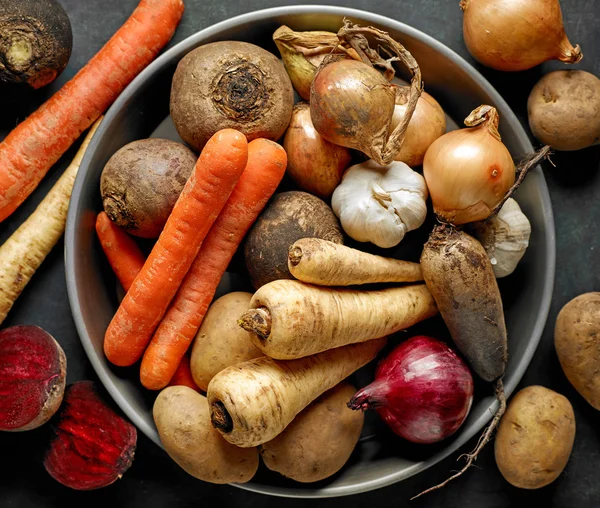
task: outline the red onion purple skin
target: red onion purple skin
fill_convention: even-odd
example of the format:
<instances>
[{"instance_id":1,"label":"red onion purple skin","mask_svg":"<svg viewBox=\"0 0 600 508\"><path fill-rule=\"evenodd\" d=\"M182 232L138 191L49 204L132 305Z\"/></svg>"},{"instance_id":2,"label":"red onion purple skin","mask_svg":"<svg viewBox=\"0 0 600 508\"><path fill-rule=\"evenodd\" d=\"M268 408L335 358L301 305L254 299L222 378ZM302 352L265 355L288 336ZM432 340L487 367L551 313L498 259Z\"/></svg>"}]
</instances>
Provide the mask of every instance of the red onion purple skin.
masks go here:
<instances>
[{"instance_id":1,"label":"red onion purple skin","mask_svg":"<svg viewBox=\"0 0 600 508\"><path fill-rule=\"evenodd\" d=\"M468 414L472 403L474 386L472 374L466 364L450 347L440 340L425 336L415 336L399 345L378 365L374 382L357 392L348 404L351 409L375 409L381 417L396 434L411 442L422 444L430 444L438 442L450 436L462 425Z\"/></svg>"}]
</instances>

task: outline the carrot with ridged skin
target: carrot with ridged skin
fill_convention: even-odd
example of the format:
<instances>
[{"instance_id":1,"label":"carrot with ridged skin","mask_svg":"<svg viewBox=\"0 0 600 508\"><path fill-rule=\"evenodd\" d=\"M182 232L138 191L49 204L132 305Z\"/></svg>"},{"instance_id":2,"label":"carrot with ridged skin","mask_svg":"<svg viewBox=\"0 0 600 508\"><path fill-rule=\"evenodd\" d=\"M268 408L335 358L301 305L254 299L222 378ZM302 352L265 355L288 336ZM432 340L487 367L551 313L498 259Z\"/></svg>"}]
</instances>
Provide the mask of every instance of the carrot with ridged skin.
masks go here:
<instances>
[{"instance_id":1,"label":"carrot with ridged skin","mask_svg":"<svg viewBox=\"0 0 600 508\"><path fill-rule=\"evenodd\" d=\"M172 37L183 13L184 7L183 0L142 0L130 17L97 54L68 82L48 100L14 129L0 144L0 222L12 214L36 187L51 167L69 148L80 135L110 106L123 90L156 56Z\"/></svg>"},{"instance_id":2,"label":"carrot with ridged skin","mask_svg":"<svg viewBox=\"0 0 600 508\"><path fill-rule=\"evenodd\" d=\"M275 142L264 139L255 139L248 144L248 163L229 199L207 236L197 256L144 354L140 372L141 383L148 389L158 390L167 385L196 334L214 296L217 286L245 235L275 191L285 172L287 161L286 151Z\"/></svg>"},{"instance_id":3,"label":"carrot with ridged skin","mask_svg":"<svg viewBox=\"0 0 600 508\"><path fill-rule=\"evenodd\" d=\"M36 271L64 233L69 203L75 179L85 152L101 120L101 117L88 133L71 163L41 202L36 209L4 243L0 248L0 323L2 323L16 300L22 292Z\"/></svg>"},{"instance_id":4,"label":"carrot with ridged skin","mask_svg":"<svg viewBox=\"0 0 600 508\"><path fill-rule=\"evenodd\" d=\"M375 283L410 282L422 281L423 277L419 263L393 259L371 254L339 244L318 238L304 238L297 241L289 248L288 265L291 274L297 279L307 283L328 286L345 286Z\"/></svg>"},{"instance_id":5,"label":"carrot with ridged skin","mask_svg":"<svg viewBox=\"0 0 600 508\"><path fill-rule=\"evenodd\" d=\"M174 374L168 384L168 386L186 386L200 393L203 391L198 387L194 381L191 371L190 360L190 355L184 355L179 364Z\"/></svg>"},{"instance_id":6,"label":"carrot with ridged skin","mask_svg":"<svg viewBox=\"0 0 600 508\"><path fill-rule=\"evenodd\" d=\"M144 265L146 258L133 238L113 222L103 210L98 214L96 222L96 230L98 238L108 260L110 265L126 293Z\"/></svg>"},{"instance_id":7,"label":"carrot with ridged skin","mask_svg":"<svg viewBox=\"0 0 600 508\"><path fill-rule=\"evenodd\" d=\"M104 351L109 361L118 366L129 366L139 360L199 251L202 243L237 183L247 163L248 145L245 135L233 129L223 129L214 134L205 146L160 235L142 269L122 301L105 334Z\"/></svg>"},{"instance_id":8,"label":"carrot with ridged skin","mask_svg":"<svg viewBox=\"0 0 600 508\"><path fill-rule=\"evenodd\" d=\"M291 361L279 361L265 356L226 368L214 376L206 390L213 425L227 441L241 447L257 446L272 439L283 431L303 409L323 393L338 384L354 372L374 359L387 342L387 337L349 345L315 355Z\"/></svg>"},{"instance_id":9,"label":"carrot with ridged skin","mask_svg":"<svg viewBox=\"0 0 600 508\"><path fill-rule=\"evenodd\" d=\"M264 285L255 292L250 303L250 309L242 315L239 321L240 326L251 333L250 339L267 356L281 360L291 360L349 344L367 341L395 333L437 314L438 310L432 295L424 284L370 291L341 289L309 285L295 280L277 280Z\"/></svg>"}]
</instances>

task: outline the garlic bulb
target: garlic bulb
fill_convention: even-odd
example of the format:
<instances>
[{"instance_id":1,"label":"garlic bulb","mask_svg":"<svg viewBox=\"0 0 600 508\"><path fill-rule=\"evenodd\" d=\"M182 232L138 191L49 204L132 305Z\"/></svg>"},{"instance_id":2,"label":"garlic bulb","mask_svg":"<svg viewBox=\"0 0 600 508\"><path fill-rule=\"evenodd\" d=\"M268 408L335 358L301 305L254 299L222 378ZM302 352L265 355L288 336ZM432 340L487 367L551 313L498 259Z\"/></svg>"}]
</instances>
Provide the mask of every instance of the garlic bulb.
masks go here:
<instances>
[{"instance_id":1,"label":"garlic bulb","mask_svg":"<svg viewBox=\"0 0 600 508\"><path fill-rule=\"evenodd\" d=\"M382 166L371 160L352 166L346 171L340 184L332 195L332 208L339 219L344 230L351 238L361 242L369 241L382 248L389 248L395 246L402 240L406 233L421 226L425 220L427 212L426 201L428 193L424 178L404 163L396 161L387 166Z\"/></svg>"},{"instance_id":2,"label":"garlic bulb","mask_svg":"<svg viewBox=\"0 0 600 508\"><path fill-rule=\"evenodd\" d=\"M528 246L531 232L531 224L514 199L509 198L502 207L496 216L485 223L475 224L475 235L483 245L490 259L494 273L497 278L505 277L513 272L523 256Z\"/></svg>"}]
</instances>

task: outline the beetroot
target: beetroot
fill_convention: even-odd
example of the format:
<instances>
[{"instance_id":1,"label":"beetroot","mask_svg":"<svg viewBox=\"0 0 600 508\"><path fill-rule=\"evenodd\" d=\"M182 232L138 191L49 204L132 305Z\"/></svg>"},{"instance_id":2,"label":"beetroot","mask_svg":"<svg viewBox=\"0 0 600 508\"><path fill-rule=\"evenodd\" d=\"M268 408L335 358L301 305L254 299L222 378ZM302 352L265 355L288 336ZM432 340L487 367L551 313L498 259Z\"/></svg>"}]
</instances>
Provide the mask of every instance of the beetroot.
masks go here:
<instances>
[{"instance_id":1,"label":"beetroot","mask_svg":"<svg viewBox=\"0 0 600 508\"><path fill-rule=\"evenodd\" d=\"M66 358L63 350L52 336L37 326L24 325L5 328L0 333L0 430L9 431L22 431L36 428L48 421L58 409L63 398L66 374Z\"/></svg>"},{"instance_id":2,"label":"beetroot","mask_svg":"<svg viewBox=\"0 0 600 508\"><path fill-rule=\"evenodd\" d=\"M55 428L56 436L52 441L44 459L44 465L48 473L60 483L77 490L91 490L109 485L122 476L131 465L133 460L137 436L135 427L110 408L99 395L93 382L89 381L81 381L68 386Z\"/></svg>"}]
</instances>

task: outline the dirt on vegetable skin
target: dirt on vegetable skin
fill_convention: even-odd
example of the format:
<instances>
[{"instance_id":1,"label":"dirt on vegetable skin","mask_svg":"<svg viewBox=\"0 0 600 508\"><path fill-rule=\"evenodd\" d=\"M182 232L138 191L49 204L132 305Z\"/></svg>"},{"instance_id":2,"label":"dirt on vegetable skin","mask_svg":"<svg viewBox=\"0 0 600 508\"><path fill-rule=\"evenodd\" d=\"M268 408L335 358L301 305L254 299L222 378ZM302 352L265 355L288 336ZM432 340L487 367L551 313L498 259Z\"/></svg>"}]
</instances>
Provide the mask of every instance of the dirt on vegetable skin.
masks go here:
<instances>
[{"instance_id":1,"label":"dirt on vegetable skin","mask_svg":"<svg viewBox=\"0 0 600 508\"><path fill-rule=\"evenodd\" d=\"M62 6L56 0L0 0L0 80L7 83L26 84L35 89L48 85L65 69L71 55L73 38L70 21Z\"/></svg>"}]
</instances>

